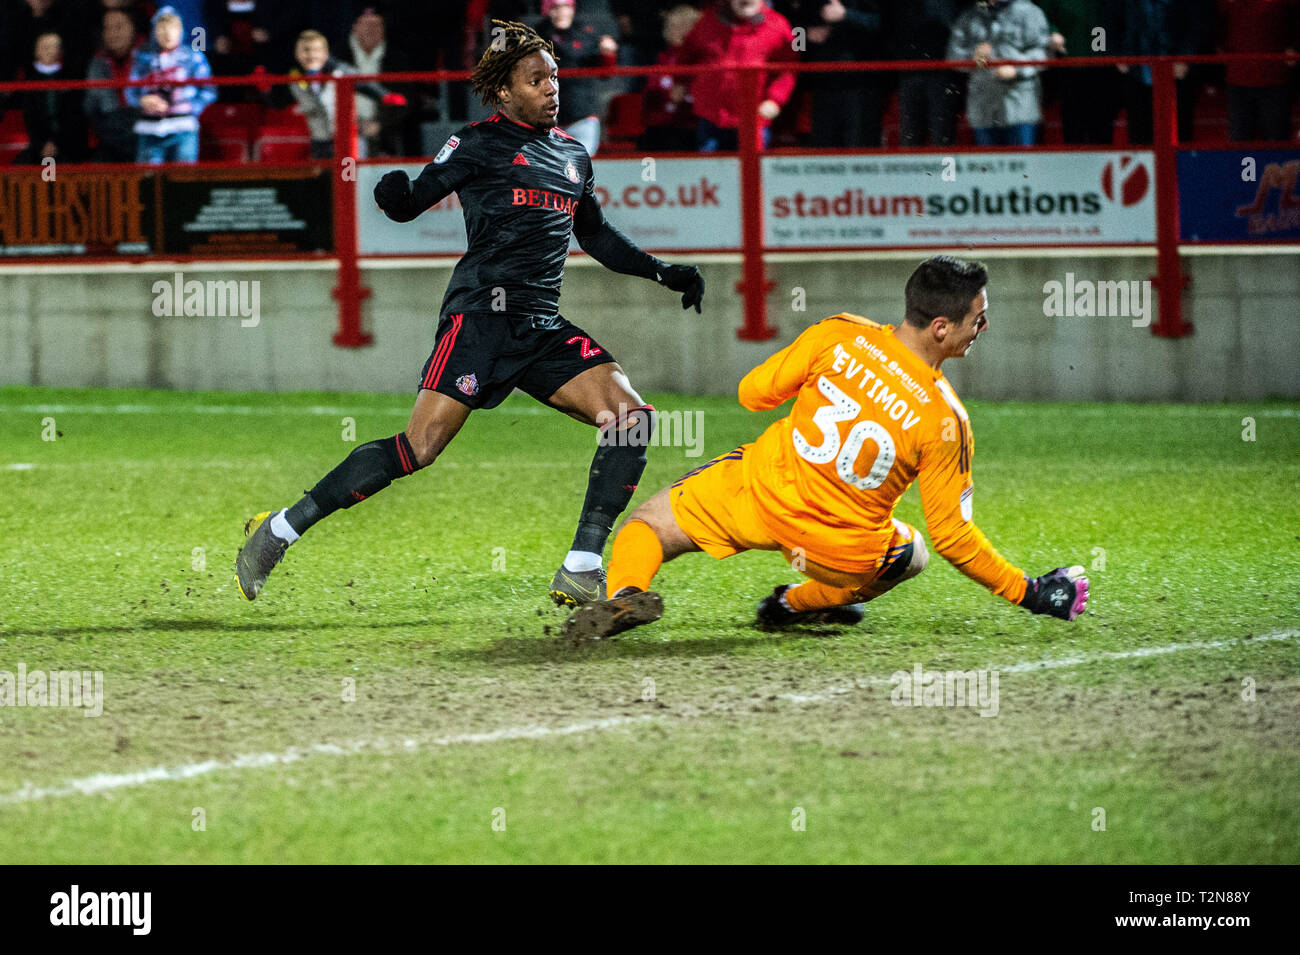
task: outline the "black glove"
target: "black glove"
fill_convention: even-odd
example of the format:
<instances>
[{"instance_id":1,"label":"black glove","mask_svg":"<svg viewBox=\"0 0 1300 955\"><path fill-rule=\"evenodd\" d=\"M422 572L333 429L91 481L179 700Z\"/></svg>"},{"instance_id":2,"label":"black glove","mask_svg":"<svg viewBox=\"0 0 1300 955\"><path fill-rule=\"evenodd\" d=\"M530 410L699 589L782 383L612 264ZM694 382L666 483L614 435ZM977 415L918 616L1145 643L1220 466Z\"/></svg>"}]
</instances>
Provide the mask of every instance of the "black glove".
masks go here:
<instances>
[{"instance_id":1,"label":"black glove","mask_svg":"<svg viewBox=\"0 0 1300 955\"><path fill-rule=\"evenodd\" d=\"M1085 610L1089 592L1089 581L1082 566L1076 565L1068 568L1058 568L1040 577L1027 580L1027 590L1019 605L1036 614L1048 614L1071 622Z\"/></svg>"},{"instance_id":2,"label":"black glove","mask_svg":"<svg viewBox=\"0 0 1300 955\"><path fill-rule=\"evenodd\" d=\"M409 211L408 207L412 197L411 183L408 174L402 170L395 170L385 174L376 185L374 191L375 201L384 212L391 215L404 215Z\"/></svg>"},{"instance_id":3,"label":"black glove","mask_svg":"<svg viewBox=\"0 0 1300 955\"><path fill-rule=\"evenodd\" d=\"M683 310L694 306L698 314L702 311L701 307L705 286L704 279L697 267L685 265L670 265L658 272L658 282L674 291L683 293L682 302Z\"/></svg>"}]
</instances>

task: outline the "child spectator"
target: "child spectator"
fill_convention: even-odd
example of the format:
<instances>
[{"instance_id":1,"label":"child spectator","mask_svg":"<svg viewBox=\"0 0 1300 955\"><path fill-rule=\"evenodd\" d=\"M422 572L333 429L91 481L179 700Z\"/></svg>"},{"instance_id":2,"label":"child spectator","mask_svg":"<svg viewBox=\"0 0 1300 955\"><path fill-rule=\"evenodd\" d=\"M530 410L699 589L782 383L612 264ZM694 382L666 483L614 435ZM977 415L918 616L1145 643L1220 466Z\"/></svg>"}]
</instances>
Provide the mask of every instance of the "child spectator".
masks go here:
<instances>
[{"instance_id":1,"label":"child spectator","mask_svg":"<svg viewBox=\"0 0 1300 955\"><path fill-rule=\"evenodd\" d=\"M138 137L136 161L143 164L197 161L199 148L199 116L216 98L216 88L210 85L190 85L187 80L211 77L211 70L203 53L182 42L184 25L172 6L163 6L152 19L152 39L146 48L136 52L131 69L131 79L148 80L149 86L127 88L126 101L141 110L142 116L134 126Z\"/></svg>"},{"instance_id":2,"label":"child spectator","mask_svg":"<svg viewBox=\"0 0 1300 955\"><path fill-rule=\"evenodd\" d=\"M318 31L308 30L300 34L295 46L295 56L299 67L290 73L303 78L288 88L300 110L307 120L311 139L311 159L330 159L334 154L336 84L324 78L358 74L351 65L330 56L328 40ZM355 88L356 94L394 105L404 105L405 100L374 83L358 83ZM365 158L365 132L359 142L360 158Z\"/></svg>"},{"instance_id":3,"label":"child spectator","mask_svg":"<svg viewBox=\"0 0 1300 955\"><path fill-rule=\"evenodd\" d=\"M664 74L649 77L642 95L642 114L646 129L637 142L638 149L664 151L688 151L696 149L698 123L688 91L688 85L680 79ZM657 65L670 66L678 64L683 40L702 15L697 9L687 4L679 4L663 14L663 37L666 48L657 56Z\"/></svg>"},{"instance_id":4,"label":"child spectator","mask_svg":"<svg viewBox=\"0 0 1300 955\"><path fill-rule=\"evenodd\" d=\"M30 144L13 160L17 164L40 164L43 159L72 162L78 161L84 155L85 129L81 114L80 93L34 90L22 92L22 108ZM56 33L43 33L35 39L34 59L27 79L49 81L76 79L64 66L62 41Z\"/></svg>"},{"instance_id":5,"label":"child spectator","mask_svg":"<svg viewBox=\"0 0 1300 955\"><path fill-rule=\"evenodd\" d=\"M685 65L708 63L723 67L744 67L792 61L795 57L792 30L787 20L760 0L722 0L713 10L703 15L684 40L679 62ZM730 68L694 77L691 85L698 122L697 147L701 152L737 149L738 145L740 82L738 74ZM762 148L766 148L770 137L770 123L778 116L793 92L795 80L794 72L783 71L767 75L758 109Z\"/></svg>"},{"instance_id":6,"label":"child spectator","mask_svg":"<svg viewBox=\"0 0 1300 955\"><path fill-rule=\"evenodd\" d=\"M125 88L89 90L86 95L84 105L90 127L99 142L91 158L101 162L132 162L136 159L137 139L134 127L141 115L139 109L128 104ZM103 16L102 47L90 64L88 78L94 80L130 80L133 53L138 39L133 19L121 9L107 9Z\"/></svg>"},{"instance_id":7,"label":"child spectator","mask_svg":"<svg viewBox=\"0 0 1300 955\"><path fill-rule=\"evenodd\" d=\"M1291 100L1288 79L1288 68L1285 63L1243 62L1227 64L1226 75L1230 137L1232 141L1270 140L1279 141L1289 139ZM1280 53L1300 47L1300 0L1218 0L1220 48L1224 53Z\"/></svg>"},{"instance_id":8,"label":"child spectator","mask_svg":"<svg viewBox=\"0 0 1300 955\"><path fill-rule=\"evenodd\" d=\"M976 145L1034 145L1041 117L1041 81L1037 67L1007 65L991 68L985 65L990 59L1045 60L1050 35L1045 14L1030 0L983 0L959 16L953 27L948 46L948 60L975 60L977 68L970 77L967 98L967 119L974 130Z\"/></svg>"}]
</instances>

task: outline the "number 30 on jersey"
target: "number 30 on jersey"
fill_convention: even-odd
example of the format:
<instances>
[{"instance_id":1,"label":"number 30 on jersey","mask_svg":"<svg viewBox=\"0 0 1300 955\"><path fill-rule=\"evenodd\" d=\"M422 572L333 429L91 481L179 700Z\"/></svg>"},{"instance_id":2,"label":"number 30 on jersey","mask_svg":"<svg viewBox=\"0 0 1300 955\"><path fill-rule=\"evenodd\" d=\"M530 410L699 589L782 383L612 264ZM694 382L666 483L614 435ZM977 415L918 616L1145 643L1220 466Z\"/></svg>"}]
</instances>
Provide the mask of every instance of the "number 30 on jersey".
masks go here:
<instances>
[{"instance_id":1,"label":"number 30 on jersey","mask_svg":"<svg viewBox=\"0 0 1300 955\"><path fill-rule=\"evenodd\" d=\"M838 476L846 483L859 490L869 490L879 487L887 477L896 459L896 448L892 437L882 425L872 420L857 421L841 445L838 423L856 419L862 406L826 377L819 376L818 389L832 404L817 409L812 421L821 431L822 441L814 447L796 427L792 435L794 447L800 456L814 464L826 464L834 459ZM878 450L870 471L863 477L853 467L867 438L877 442Z\"/></svg>"}]
</instances>

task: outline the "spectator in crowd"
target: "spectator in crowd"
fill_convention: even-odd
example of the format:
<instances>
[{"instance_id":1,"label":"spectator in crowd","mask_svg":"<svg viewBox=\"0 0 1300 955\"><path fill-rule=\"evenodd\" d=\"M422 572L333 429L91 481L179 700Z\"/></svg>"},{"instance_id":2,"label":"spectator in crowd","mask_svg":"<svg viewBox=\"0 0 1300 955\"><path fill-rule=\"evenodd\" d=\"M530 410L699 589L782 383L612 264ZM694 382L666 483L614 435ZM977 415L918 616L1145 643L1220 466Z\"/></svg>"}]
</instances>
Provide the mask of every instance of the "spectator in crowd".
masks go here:
<instances>
[{"instance_id":1,"label":"spectator in crowd","mask_svg":"<svg viewBox=\"0 0 1300 955\"><path fill-rule=\"evenodd\" d=\"M598 33L594 24L578 17L575 0L542 0L543 19L533 27L541 36L553 44L559 69L607 66L616 65L618 43L611 35ZM601 136L601 124L603 115L602 94L606 84L598 78L572 78L564 80L559 99L558 124L582 144L592 156L596 155Z\"/></svg>"},{"instance_id":2,"label":"spectator in crowd","mask_svg":"<svg viewBox=\"0 0 1300 955\"><path fill-rule=\"evenodd\" d=\"M132 62L131 79L148 81L149 85L128 88L126 92L127 103L140 109L142 116L134 126L138 136L136 161L140 163L195 162L198 157L199 115L216 99L216 88L210 85L193 85L186 81L211 77L211 70L204 53L183 42L184 30L182 20L171 6L163 6L152 19L152 40L146 47L136 52Z\"/></svg>"},{"instance_id":3,"label":"spectator in crowd","mask_svg":"<svg viewBox=\"0 0 1300 955\"><path fill-rule=\"evenodd\" d=\"M952 145L955 141L957 115L960 110L963 83L958 74L948 70L922 71L901 71L899 82L899 107L900 141L904 147ZM969 4L968 0L893 0L893 47L897 58L910 61L947 59L947 48L952 25Z\"/></svg>"},{"instance_id":4,"label":"spectator in crowd","mask_svg":"<svg viewBox=\"0 0 1300 955\"><path fill-rule=\"evenodd\" d=\"M265 0L206 0L205 13L211 39L212 67L218 75L236 76L249 74L259 67L268 68L272 57L269 3ZM238 100L248 99L248 91L237 87L222 87L220 97Z\"/></svg>"},{"instance_id":5,"label":"spectator in crowd","mask_svg":"<svg viewBox=\"0 0 1300 955\"><path fill-rule=\"evenodd\" d=\"M384 105L383 101L362 95L355 100L361 134L367 139L366 155L418 155L418 130L408 128L407 118L412 114L406 105ZM399 53L389 49L385 19L372 8L367 8L358 18L349 39L353 65L361 75L404 71L412 69ZM407 98L405 94L394 88L404 102ZM389 103L397 102L395 97L390 97Z\"/></svg>"},{"instance_id":6,"label":"spectator in crowd","mask_svg":"<svg viewBox=\"0 0 1300 955\"><path fill-rule=\"evenodd\" d=\"M645 130L638 140L637 147L644 150L687 151L696 149L698 123L686 83L677 81L668 74L650 76L642 93L642 113ZM678 64L684 39L701 16L699 10L687 4L680 3L663 13L662 31L665 48L657 55L657 66L672 66Z\"/></svg>"},{"instance_id":7,"label":"spectator in crowd","mask_svg":"<svg viewBox=\"0 0 1300 955\"><path fill-rule=\"evenodd\" d=\"M137 150L135 123L141 118L140 110L127 101L125 88L113 89L98 89L87 91L84 106L90 127L98 142L92 157L96 162L134 162ZM108 9L103 15L102 47L90 63L88 79L125 81L130 79L133 53L139 38L133 20L122 9Z\"/></svg>"},{"instance_id":8,"label":"spectator in crowd","mask_svg":"<svg viewBox=\"0 0 1300 955\"><path fill-rule=\"evenodd\" d=\"M1291 97L1288 80L1288 68L1285 63L1244 62L1227 64L1226 75L1230 137L1232 141L1285 140L1290 136ZM1300 47L1300 0L1218 0L1220 50L1225 53L1280 53Z\"/></svg>"},{"instance_id":9,"label":"spectator in crowd","mask_svg":"<svg viewBox=\"0 0 1300 955\"><path fill-rule=\"evenodd\" d=\"M328 40L317 31L307 30L299 36L295 46L295 57L300 67L290 73L302 78L290 86L290 93L307 120L311 139L311 159L333 158L336 104L336 84L325 78L358 74L354 66L330 56ZM405 105L404 98L375 83L363 82L355 86L356 97L367 97L386 105ZM359 145L361 159L365 157L367 129L360 129L362 136ZM377 132L375 123L368 131Z\"/></svg>"},{"instance_id":10,"label":"spectator in crowd","mask_svg":"<svg viewBox=\"0 0 1300 955\"><path fill-rule=\"evenodd\" d=\"M85 128L81 113L80 93L65 91L33 90L22 92L22 106L29 144L13 161L17 164L39 164L46 159L75 162L84 156ZM75 79L64 66L62 40L56 33L42 33L34 41L34 58L27 79L49 81Z\"/></svg>"},{"instance_id":11,"label":"spectator in crowd","mask_svg":"<svg viewBox=\"0 0 1300 955\"><path fill-rule=\"evenodd\" d=\"M795 57L792 28L785 18L760 0L721 0L714 8L702 16L683 42L679 61L684 65L708 63L721 67L751 67L792 61ZM737 72L727 69L694 77L691 86L698 121L697 148L703 152L738 149L740 82ZM763 82L762 100L758 108L761 145L765 149L770 139L770 124L781 112L793 92L795 81L794 72L783 70L768 73Z\"/></svg>"},{"instance_id":12,"label":"spectator in crowd","mask_svg":"<svg viewBox=\"0 0 1300 955\"><path fill-rule=\"evenodd\" d=\"M1109 5L1111 26L1107 32L1117 44L1113 55L1142 56L1195 55L1209 51L1209 38L1215 22L1213 0L1116 0ZM1153 137L1153 76L1151 66L1117 67L1121 75L1122 99L1127 117L1128 139L1131 144L1150 144ZM1198 89L1188 64L1175 63L1174 73L1177 84L1177 106L1179 138L1185 142L1193 137L1194 113Z\"/></svg>"},{"instance_id":13,"label":"spectator in crowd","mask_svg":"<svg viewBox=\"0 0 1300 955\"><path fill-rule=\"evenodd\" d=\"M1059 91L1064 139L1067 144L1112 144L1117 107L1117 73L1109 67L1051 69L1047 74L1048 81ZM1104 27L1106 0L1035 0L1046 15L1052 32L1050 50L1057 55L1068 57L1090 57L1114 55L1106 44L1107 34L1093 32Z\"/></svg>"},{"instance_id":14,"label":"spectator in crowd","mask_svg":"<svg viewBox=\"0 0 1300 955\"><path fill-rule=\"evenodd\" d=\"M977 4L960 15L953 26L948 47L948 58L952 60L975 60L976 68L969 80L966 111L977 145L1034 145L1041 116L1041 84L1038 67L1007 65L988 67L989 60L1045 60L1050 33L1045 15L1031 0L981 0Z\"/></svg>"},{"instance_id":15,"label":"spectator in crowd","mask_svg":"<svg viewBox=\"0 0 1300 955\"><path fill-rule=\"evenodd\" d=\"M679 0L611 0L610 7L617 24L620 36L620 61L629 65L651 65L659 62L659 55L667 49L666 39L662 34L668 12L685 5L699 14L697 7Z\"/></svg>"},{"instance_id":16,"label":"spectator in crowd","mask_svg":"<svg viewBox=\"0 0 1300 955\"><path fill-rule=\"evenodd\" d=\"M99 0L98 6L100 14L112 10L120 11L126 14L131 20L137 36L147 35L151 18L156 11L156 5L150 0Z\"/></svg>"},{"instance_id":17,"label":"spectator in crowd","mask_svg":"<svg viewBox=\"0 0 1300 955\"><path fill-rule=\"evenodd\" d=\"M25 59L32 54L37 37L43 34L58 34L62 43L63 79L84 79L86 69L97 42L95 20L83 6L84 0L2 0L10 5L7 23L2 23L6 36L0 39L0 44L8 40L11 58L5 78L12 77ZM22 70L28 73L30 65Z\"/></svg>"},{"instance_id":18,"label":"spectator in crowd","mask_svg":"<svg viewBox=\"0 0 1300 955\"><path fill-rule=\"evenodd\" d=\"M801 73L800 86L812 93L811 145L817 147L879 147L881 143L881 117L891 81L887 74L876 72L814 73ZM804 27L807 59L814 62L882 60L889 58L884 19L886 3L882 0L787 0L777 5L794 27Z\"/></svg>"}]
</instances>

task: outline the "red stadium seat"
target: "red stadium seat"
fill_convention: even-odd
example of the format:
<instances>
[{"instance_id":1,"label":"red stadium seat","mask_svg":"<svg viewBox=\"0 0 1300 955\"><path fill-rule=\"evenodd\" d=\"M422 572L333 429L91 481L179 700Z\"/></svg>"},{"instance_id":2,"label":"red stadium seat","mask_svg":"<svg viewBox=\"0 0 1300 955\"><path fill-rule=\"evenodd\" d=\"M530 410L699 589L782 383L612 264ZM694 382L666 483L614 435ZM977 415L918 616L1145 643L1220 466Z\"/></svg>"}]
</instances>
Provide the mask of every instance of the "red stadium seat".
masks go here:
<instances>
[{"instance_id":1,"label":"red stadium seat","mask_svg":"<svg viewBox=\"0 0 1300 955\"><path fill-rule=\"evenodd\" d=\"M310 140L306 138L272 137L266 137L259 140L256 145L256 160L264 162L297 162L310 160Z\"/></svg>"},{"instance_id":2,"label":"red stadium seat","mask_svg":"<svg viewBox=\"0 0 1300 955\"><path fill-rule=\"evenodd\" d=\"M219 103L211 106L202 113L202 119L205 129L209 129L219 138L231 138L227 130L244 129L250 130L262 124L263 108L257 103Z\"/></svg>"},{"instance_id":3,"label":"red stadium seat","mask_svg":"<svg viewBox=\"0 0 1300 955\"><path fill-rule=\"evenodd\" d=\"M263 137L268 134L279 137L310 137L306 118L291 107L283 109L268 109L263 114L259 125L260 133Z\"/></svg>"},{"instance_id":4,"label":"red stadium seat","mask_svg":"<svg viewBox=\"0 0 1300 955\"><path fill-rule=\"evenodd\" d=\"M28 137L22 112L18 109L11 109L0 115L0 165L7 165L28 146Z\"/></svg>"},{"instance_id":5,"label":"red stadium seat","mask_svg":"<svg viewBox=\"0 0 1300 955\"><path fill-rule=\"evenodd\" d=\"M623 152L633 150L637 139L644 130L642 111L642 98L640 93L625 93L616 96L610 101L607 113L607 121L604 125L600 150L608 152Z\"/></svg>"},{"instance_id":6,"label":"red stadium seat","mask_svg":"<svg viewBox=\"0 0 1300 955\"><path fill-rule=\"evenodd\" d=\"M238 138L224 138L220 139L205 139L201 141L200 158L204 160L247 162L251 157L250 145L246 139Z\"/></svg>"}]
</instances>

